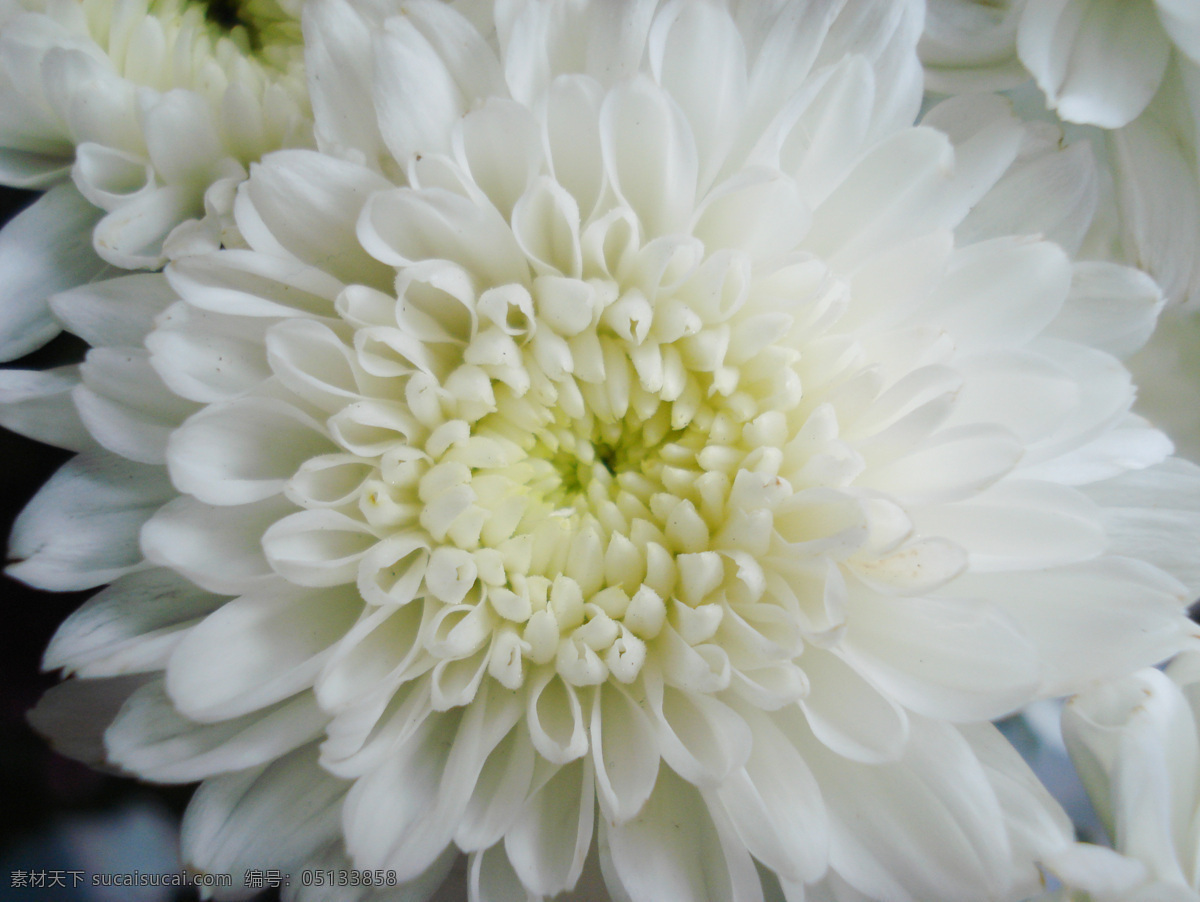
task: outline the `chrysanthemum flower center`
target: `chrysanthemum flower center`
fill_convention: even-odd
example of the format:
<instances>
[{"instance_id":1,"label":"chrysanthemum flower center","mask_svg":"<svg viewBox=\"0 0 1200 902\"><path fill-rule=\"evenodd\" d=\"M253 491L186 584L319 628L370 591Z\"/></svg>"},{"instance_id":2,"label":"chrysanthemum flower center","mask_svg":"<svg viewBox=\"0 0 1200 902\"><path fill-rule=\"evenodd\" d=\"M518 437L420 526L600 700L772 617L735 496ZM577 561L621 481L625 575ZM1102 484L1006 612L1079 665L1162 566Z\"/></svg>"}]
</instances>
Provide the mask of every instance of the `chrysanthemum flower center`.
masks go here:
<instances>
[{"instance_id":1,"label":"chrysanthemum flower center","mask_svg":"<svg viewBox=\"0 0 1200 902\"><path fill-rule=\"evenodd\" d=\"M424 579L427 600L441 603L424 632L426 649L446 663L486 659L490 674L513 689L524 682L531 667L550 666L575 686L634 679L658 644L669 654L717 653L728 601L752 605L764 593L762 571L744 555L766 556L778 533L803 541L803 515L775 522L772 510L794 493L781 469L805 459L804 441L790 444L807 418L794 365L799 354L761 338L763 330L739 327L733 306L705 311L693 299L715 293L739 261L705 269L698 259L675 274L682 286L659 286L652 306L643 290L607 278L535 280L532 293L519 283L491 287L478 298L479 319L468 329L411 284L400 300L401 315L432 316L463 335L431 362L440 379L414 373L406 383L406 408L423 426L382 453L377 479L369 480L359 501L362 514L377 534L410 535L418 522L428 556ZM369 348L383 349L390 338L375 328ZM376 582L382 586L395 578L385 566ZM713 662L719 679L728 679L728 666Z\"/></svg>"}]
</instances>

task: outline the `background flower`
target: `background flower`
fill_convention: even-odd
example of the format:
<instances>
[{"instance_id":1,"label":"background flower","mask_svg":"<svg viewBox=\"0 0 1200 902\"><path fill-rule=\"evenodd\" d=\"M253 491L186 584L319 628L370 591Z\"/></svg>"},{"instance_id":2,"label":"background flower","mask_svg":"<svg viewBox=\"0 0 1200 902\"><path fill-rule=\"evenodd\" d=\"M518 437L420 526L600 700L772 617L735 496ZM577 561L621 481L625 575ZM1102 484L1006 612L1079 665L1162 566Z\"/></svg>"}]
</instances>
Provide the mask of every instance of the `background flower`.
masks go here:
<instances>
[{"instance_id":1,"label":"background flower","mask_svg":"<svg viewBox=\"0 0 1200 902\"><path fill-rule=\"evenodd\" d=\"M1150 668L1072 698L1063 715L1063 730L1071 755L1121 856L1099 847L1079 846L1060 869L1062 878L1076 890L1062 893L1063 899L1127 902L1152 899L1192 902L1200 897L1194 830L1200 790L1200 742L1197 731L1197 689L1200 682L1200 652L1191 649L1178 656L1164 672Z\"/></svg>"},{"instance_id":2,"label":"background flower","mask_svg":"<svg viewBox=\"0 0 1200 902\"><path fill-rule=\"evenodd\" d=\"M932 0L922 48L928 86L932 91L952 93L1014 88L1032 74L1049 108L1066 121L1105 129L1091 138L1105 153L1115 181L1121 249L1127 260L1153 274L1171 300L1194 308L1200 295L1200 156L1200 19L1193 4L1176 0L1049 0L1037 3L966 0Z\"/></svg>"},{"instance_id":3,"label":"background flower","mask_svg":"<svg viewBox=\"0 0 1200 902\"><path fill-rule=\"evenodd\" d=\"M312 142L297 20L270 0L228 7L235 21L217 21L213 11L223 7L163 0L96 0L32 5L27 9L9 0L0 14L0 182L20 188L50 188L42 199L9 223L0 235L0 264L6 276L0 299L0 359L11 360L41 345L58 331L45 302L54 292L114 275L113 267L156 270L166 262L163 243L175 227L205 213L204 193L215 184L244 177L246 166L270 150ZM194 228L176 240L215 246L220 236L209 239Z\"/></svg>"}]
</instances>

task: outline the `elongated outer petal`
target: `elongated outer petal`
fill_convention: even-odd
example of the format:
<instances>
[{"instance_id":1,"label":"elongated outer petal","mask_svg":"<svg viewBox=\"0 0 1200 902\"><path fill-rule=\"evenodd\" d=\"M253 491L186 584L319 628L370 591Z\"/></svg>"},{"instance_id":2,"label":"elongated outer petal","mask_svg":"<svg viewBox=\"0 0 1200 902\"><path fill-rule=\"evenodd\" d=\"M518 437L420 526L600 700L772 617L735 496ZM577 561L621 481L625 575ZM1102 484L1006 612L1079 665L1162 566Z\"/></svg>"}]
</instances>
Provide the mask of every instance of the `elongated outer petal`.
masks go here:
<instances>
[{"instance_id":1,"label":"elongated outer petal","mask_svg":"<svg viewBox=\"0 0 1200 902\"><path fill-rule=\"evenodd\" d=\"M290 872L337 836L340 809L347 785L320 770L315 745L306 745L269 764L209 779L199 787L188 806L180 829L184 860L205 873L242 875L249 868L272 868ZM230 898L250 895L243 890Z\"/></svg>"},{"instance_id":2,"label":"elongated outer petal","mask_svg":"<svg viewBox=\"0 0 1200 902\"><path fill-rule=\"evenodd\" d=\"M365 869L385 868L397 870L400 880L411 880L437 858L453 833L455 823L447 817L429 817L442 780L454 778L445 769L461 714L461 709L429 716L400 743L395 746L377 768L355 782L346 799L342 819L347 848L356 865Z\"/></svg>"},{"instance_id":3,"label":"elongated outer petal","mask_svg":"<svg viewBox=\"0 0 1200 902\"><path fill-rule=\"evenodd\" d=\"M137 566L143 559L138 543L138 530L173 493L163 469L142 465L99 451L78 456L63 466L39 492L17 518L10 541L9 555L19 561L8 568L9 575L41 588L60 590L88 588L109 582Z\"/></svg>"},{"instance_id":4,"label":"elongated outer petal","mask_svg":"<svg viewBox=\"0 0 1200 902\"><path fill-rule=\"evenodd\" d=\"M1084 490L1088 496L1102 504L1103 520L1114 553L1150 562L1183 583L1193 597L1200 593L1200 563L1195 552L1200 536L1200 467L1184 459L1170 459L1156 466L1130 472L1088 487Z\"/></svg>"},{"instance_id":5,"label":"elongated outer petal","mask_svg":"<svg viewBox=\"0 0 1200 902\"><path fill-rule=\"evenodd\" d=\"M988 600L1008 614L1037 649L1037 657L1043 664L1041 695L1048 696L1066 694L1093 681L1116 676L1131 669L1160 661L1177 651L1182 640L1195 630L1186 616L1185 605L1192 599L1185 586L1156 567L1142 561L1117 557L1106 557L1044 571L966 574L955 583L954 593ZM1109 655L1097 656L1090 650L1099 647L1111 648Z\"/></svg>"},{"instance_id":6,"label":"elongated outer petal","mask_svg":"<svg viewBox=\"0 0 1200 902\"><path fill-rule=\"evenodd\" d=\"M831 841L830 866L866 898L885 898L911 902L960 901L1010 897L1011 851L1001 807L982 766L965 739L950 725L913 716L911 734L904 758L892 764L869 765L853 764L793 730L792 740L799 743L824 795L830 818Z\"/></svg>"},{"instance_id":7,"label":"elongated outer petal","mask_svg":"<svg viewBox=\"0 0 1200 902\"><path fill-rule=\"evenodd\" d=\"M347 282L388 286L395 275L369 256L355 239L355 221L364 202L371 193L391 187L389 182L362 166L336 160L306 150L287 150L270 155L257 165L254 179L245 183L234 206L239 226L249 227L251 221L261 222L271 240L293 257L323 272ZM247 233L247 239L254 247L259 230Z\"/></svg>"},{"instance_id":8,"label":"elongated outer petal","mask_svg":"<svg viewBox=\"0 0 1200 902\"><path fill-rule=\"evenodd\" d=\"M273 573L262 551L261 544L264 531L295 508L281 498L272 498L246 505L219 507L204 504L187 496L178 496L165 505L146 522L141 534L142 548L148 560L173 569L210 591L233 595L258 587L271 580Z\"/></svg>"},{"instance_id":9,"label":"elongated outer petal","mask_svg":"<svg viewBox=\"0 0 1200 902\"><path fill-rule=\"evenodd\" d=\"M318 737L328 719L317 706L311 693L303 693L265 710L213 724L199 724L179 714L165 691L162 681L155 681L140 688L123 706L104 736L107 759L142 778L165 782L192 782L220 773L241 770L269 762Z\"/></svg>"},{"instance_id":10,"label":"elongated outer petal","mask_svg":"<svg viewBox=\"0 0 1200 902\"><path fill-rule=\"evenodd\" d=\"M77 287L54 295L49 301L55 316L67 329L94 347L138 347L154 327L155 318L178 299L162 274L138 274L117 277Z\"/></svg>"},{"instance_id":11,"label":"elongated outer petal","mask_svg":"<svg viewBox=\"0 0 1200 902\"><path fill-rule=\"evenodd\" d=\"M225 602L224 598L204 591L171 571L161 568L149 568L122 576L69 616L55 633L43 657L43 669L63 668L67 675L77 673L85 677L104 677L160 669L187 629Z\"/></svg>"},{"instance_id":12,"label":"elongated outer petal","mask_svg":"<svg viewBox=\"0 0 1200 902\"><path fill-rule=\"evenodd\" d=\"M801 753L770 717L758 712L746 712L754 738L754 746L745 767L732 775L715 793L728 814L736 831L751 853L782 878L794 882L811 882L825 872L828 853L828 819L820 789Z\"/></svg>"},{"instance_id":13,"label":"elongated outer petal","mask_svg":"<svg viewBox=\"0 0 1200 902\"><path fill-rule=\"evenodd\" d=\"M106 273L108 268L92 248L91 231L102 215L70 185L61 185L50 190L32 206L10 221L0 233L0 267L6 274L0 290L0 360L12 360L40 347L60 330L47 305L47 299L56 292L88 282Z\"/></svg>"},{"instance_id":14,"label":"elongated outer petal","mask_svg":"<svg viewBox=\"0 0 1200 902\"><path fill-rule=\"evenodd\" d=\"M140 348L93 348L81 368L82 384L73 391L73 398L80 417L95 439L105 448L128 459L148 464L166 463L166 445L171 432L195 409L195 405L180 398L168 390L151 365L148 352Z\"/></svg>"},{"instance_id":15,"label":"elongated outer petal","mask_svg":"<svg viewBox=\"0 0 1200 902\"><path fill-rule=\"evenodd\" d=\"M1081 343L1107 352L1120 359L1126 358L1144 345L1154 331L1158 315L1165 303L1162 291L1149 275L1132 267L1100 261L1075 263L1070 291L1065 303L1044 334Z\"/></svg>"},{"instance_id":16,"label":"elongated outer petal","mask_svg":"<svg viewBox=\"0 0 1200 902\"><path fill-rule=\"evenodd\" d=\"M0 425L9 430L44 443L69 450L80 451L95 447L95 442L81 420L72 400L72 391L80 382L77 366L68 366L42 371L0 370Z\"/></svg>"},{"instance_id":17,"label":"elongated outer petal","mask_svg":"<svg viewBox=\"0 0 1200 902\"><path fill-rule=\"evenodd\" d=\"M370 93L372 55L362 51L370 45L372 25L360 11L344 0L321 0L304 6L302 21L305 47L309 57L308 69L309 93L316 120L315 135L319 148L335 153L340 148L355 147L372 159L383 149L373 108L358 101Z\"/></svg>"},{"instance_id":18,"label":"elongated outer petal","mask_svg":"<svg viewBox=\"0 0 1200 902\"><path fill-rule=\"evenodd\" d=\"M1039 663L1033 645L1020 631L1018 625L995 607L963 599L882 597L870 592L851 592L845 649L848 659L856 668L910 710L955 721L985 720L1001 716L1030 700L1040 681Z\"/></svg>"},{"instance_id":19,"label":"elongated outer petal","mask_svg":"<svg viewBox=\"0 0 1200 902\"><path fill-rule=\"evenodd\" d=\"M637 214L648 236L655 236L684 230L696 198L698 171L697 147L687 120L671 96L647 79L639 78L615 88L606 98L601 110L601 139L606 170L615 189Z\"/></svg>"},{"instance_id":20,"label":"elongated outer petal","mask_svg":"<svg viewBox=\"0 0 1200 902\"><path fill-rule=\"evenodd\" d=\"M1200 225L1194 213L1200 203L1200 187L1194 162L1189 160L1170 129L1148 114L1124 128L1108 133L1108 146L1118 193L1123 239L1137 265L1153 275L1170 301L1191 301L1196 297L1200 279Z\"/></svg>"},{"instance_id":21,"label":"elongated outer petal","mask_svg":"<svg viewBox=\"0 0 1200 902\"><path fill-rule=\"evenodd\" d=\"M1151 0L1046 0L1026 5L1018 30L1018 53L1022 62L1033 74L1051 106L1064 120L1091 124L1110 129L1122 127L1137 117L1155 93L1167 64L1171 46Z\"/></svg>"},{"instance_id":22,"label":"elongated outer petal","mask_svg":"<svg viewBox=\"0 0 1200 902\"><path fill-rule=\"evenodd\" d=\"M505 851L524 886L536 895L552 896L565 889L573 888L580 877L591 843L596 816L594 771L591 756L586 756L561 768L528 800L505 838Z\"/></svg>"},{"instance_id":23,"label":"elongated outer petal","mask_svg":"<svg viewBox=\"0 0 1200 902\"><path fill-rule=\"evenodd\" d=\"M221 607L189 632L172 654L166 669L166 689L179 711L194 720L213 722L235 717L269 706L312 686L333 645L349 629L360 610L353 590L336 593L306 590L280 584L267 591L241 597Z\"/></svg>"},{"instance_id":24,"label":"elongated outer petal","mask_svg":"<svg viewBox=\"0 0 1200 902\"><path fill-rule=\"evenodd\" d=\"M602 821L602 845L608 848L611 871L606 870L606 884L619 887L631 902L659 902L668 898L680 902L762 902L762 888L751 857L719 808L706 806L698 791L666 767L660 769L655 789L639 815L624 824L614 825Z\"/></svg>"},{"instance_id":25,"label":"elongated outer petal","mask_svg":"<svg viewBox=\"0 0 1200 902\"><path fill-rule=\"evenodd\" d=\"M206 503L221 505L250 503L278 494L304 461L337 450L315 421L291 405L273 399L248 397L206 407L173 432L167 444L167 462L174 486ZM275 453L265 454L263 448L272 448Z\"/></svg>"}]
</instances>

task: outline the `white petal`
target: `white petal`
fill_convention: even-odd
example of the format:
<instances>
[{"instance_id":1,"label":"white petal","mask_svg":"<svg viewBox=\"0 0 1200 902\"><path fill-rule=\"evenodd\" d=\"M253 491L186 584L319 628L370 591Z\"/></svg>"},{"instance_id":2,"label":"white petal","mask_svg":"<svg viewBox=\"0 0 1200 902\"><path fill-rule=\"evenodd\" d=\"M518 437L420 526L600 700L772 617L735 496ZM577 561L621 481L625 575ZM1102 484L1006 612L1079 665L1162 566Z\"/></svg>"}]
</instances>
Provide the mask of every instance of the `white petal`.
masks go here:
<instances>
[{"instance_id":1,"label":"white petal","mask_svg":"<svg viewBox=\"0 0 1200 902\"><path fill-rule=\"evenodd\" d=\"M952 427L941 432L910 453L894 461L870 469L859 479L859 484L890 492L900 499L914 503L931 503L960 500L975 494L999 480L1018 463L1023 450L1018 440L1007 430L986 425Z\"/></svg>"},{"instance_id":2,"label":"white petal","mask_svg":"<svg viewBox=\"0 0 1200 902\"><path fill-rule=\"evenodd\" d=\"M180 835L185 862L206 873L243 875L248 868L292 871L337 835L345 784L322 772L316 761L315 747L307 745L270 764L206 780L192 797L184 816Z\"/></svg>"},{"instance_id":3,"label":"white petal","mask_svg":"<svg viewBox=\"0 0 1200 902\"><path fill-rule=\"evenodd\" d=\"M439 785L446 778L445 767L459 720L459 711L429 716L411 736L394 748L379 767L355 782L347 797L343 819L347 847L356 865L365 869L384 868L396 870L401 881L409 880L422 872L436 859L450 839L455 825L434 807Z\"/></svg>"},{"instance_id":4,"label":"white petal","mask_svg":"<svg viewBox=\"0 0 1200 902\"><path fill-rule=\"evenodd\" d=\"M831 821L831 867L866 898L929 902L1006 897L1012 863L1001 809L981 765L964 739L948 724L915 718L907 752L900 762L873 766L850 763L813 742L803 752L824 794Z\"/></svg>"},{"instance_id":5,"label":"white petal","mask_svg":"<svg viewBox=\"0 0 1200 902\"><path fill-rule=\"evenodd\" d=\"M8 568L8 574L41 588L61 590L88 588L109 582L141 563L142 553L138 546L138 530L173 493L162 469L138 464L100 451L76 457L61 468L44 486L15 521L9 555L19 561Z\"/></svg>"},{"instance_id":6,"label":"white petal","mask_svg":"<svg viewBox=\"0 0 1200 902\"><path fill-rule=\"evenodd\" d=\"M740 837L753 855L783 878L795 882L811 882L825 871L828 853L828 822L820 790L800 751L775 724L770 716L748 711L744 713L754 735L753 749L744 769L733 774L716 792Z\"/></svg>"},{"instance_id":7,"label":"white petal","mask_svg":"<svg viewBox=\"0 0 1200 902\"><path fill-rule=\"evenodd\" d=\"M420 29L404 15L387 19L382 33L377 33L374 40L375 62L373 98L383 139L395 160L405 166L415 154L444 151L449 148L451 128L468 109L468 101L437 49ZM406 85L410 88L403 91L385 90L383 86Z\"/></svg>"},{"instance_id":8,"label":"white petal","mask_svg":"<svg viewBox=\"0 0 1200 902\"><path fill-rule=\"evenodd\" d=\"M534 895L552 896L565 889L573 888L578 880L591 843L595 814L595 786L591 758L585 757L561 768L528 800L505 837L505 849L513 868L526 888Z\"/></svg>"},{"instance_id":9,"label":"white petal","mask_svg":"<svg viewBox=\"0 0 1200 902\"><path fill-rule=\"evenodd\" d=\"M305 460L331 451L335 448L315 421L291 405L268 398L246 397L229 402L206 407L172 433L167 448L168 468L176 488L206 503L222 505L250 503L279 493Z\"/></svg>"},{"instance_id":10,"label":"white petal","mask_svg":"<svg viewBox=\"0 0 1200 902\"><path fill-rule=\"evenodd\" d=\"M613 88L604 101L601 111L601 139L606 171L615 189L629 207L634 210L648 237L684 231L694 209L698 174L697 147L687 120L670 95L647 79L638 78Z\"/></svg>"},{"instance_id":11,"label":"white petal","mask_svg":"<svg viewBox=\"0 0 1200 902\"><path fill-rule=\"evenodd\" d=\"M604 816L621 823L637 814L652 791L659 767L660 757L651 722L641 708L619 688L607 683L598 687L592 703L591 730L592 753L596 776L596 787Z\"/></svg>"},{"instance_id":12,"label":"white petal","mask_svg":"<svg viewBox=\"0 0 1200 902\"><path fill-rule=\"evenodd\" d=\"M933 129L917 128L898 132L870 151L815 211L806 246L840 268L853 269L857 262L875 255L897 242L948 225L946 198L953 175L953 151L947 136Z\"/></svg>"},{"instance_id":13,"label":"white petal","mask_svg":"<svg viewBox=\"0 0 1200 902\"><path fill-rule=\"evenodd\" d=\"M374 109L359 100L369 95L371 82L373 55L362 51L370 45L373 24L355 6L342 0L321 0L304 6L302 21L309 75L308 88L317 124L315 132L320 149L335 153L342 148L356 148L373 161L383 149Z\"/></svg>"},{"instance_id":14,"label":"white petal","mask_svg":"<svg viewBox=\"0 0 1200 902\"><path fill-rule=\"evenodd\" d=\"M168 570L154 568L135 572L119 578L110 586L90 599L66 619L52 638L43 657L43 668L48 670L62 667L67 675L76 672L85 677L113 676L163 668L171 651L191 626L224 603L225 599L206 592Z\"/></svg>"},{"instance_id":15,"label":"white petal","mask_svg":"<svg viewBox=\"0 0 1200 902\"><path fill-rule=\"evenodd\" d=\"M346 633L361 610L361 601L351 592L328 590L304 590L282 584L230 601L192 629L172 654L166 670L166 688L174 704L185 717L204 722L224 720L264 708L311 686L333 645Z\"/></svg>"},{"instance_id":16,"label":"white petal","mask_svg":"<svg viewBox=\"0 0 1200 902\"><path fill-rule=\"evenodd\" d=\"M962 350L1018 346L1036 335L1055 318L1065 301L1071 284L1072 271L1070 261L1060 248L1050 243L1009 237L979 243L960 250L952 258L947 275L922 312L931 322L948 331Z\"/></svg>"},{"instance_id":17,"label":"white petal","mask_svg":"<svg viewBox=\"0 0 1200 902\"><path fill-rule=\"evenodd\" d=\"M740 118L745 109L748 86L746 53L740 35L729 14L716 5L678 2L664 6L656 16L648 37L648 55L651 70L655 78L681 107L690 124L698 152L698 179L701 190L712 183L724 162L724 156L737 136Z\"/></svg>"},{"instance_id":18,"label":"white petal","mask_svg":"<svg viewBox=\"0 0 1200 902\"><path fill-rule=\"evenodd\" d=\"M1037 659L1043 663L1041 695L1062 695L1090 681L1098 680L1163 660L1178 649L1182 634L1189 630L1183 606L1190 600L1185 587L1151 565L1130 559L1105 557L1097 560L1044 571L963 575L953 589L958 594L987 599L1015 620L1023 634L1035 644ZM1110 651L1099 657L1090 650L1103 647Z\"/></svg>"},{"instance_id":19,"label":"white petal","mask_svg":"<svg viewBox=\"0 0 1200 902\"><path fill-rule=\"evenodd\" d=\"M1123 238L1136 264L1154 276L1169 299L1175 301L1186 299L1194 292L1200 267L1200 225L1194 212L1200 204L1200 189L1197 185L1195 164L1189 162L1172 131L1159 124L1154 117L1146 116L1108 135L1109 151L1117 188Z\"/></svg>"},{"instance_id":20,"label":"white petal","mask_svg":"<svg viewBox=\"0 0 1200 902\"><path fill-rule=\"evenodd\" d=\"M999 483L974 498L951 504L914 508L910 512L919 531L926 534L951 536L969 550L972 571L1032 569L1089 559L1100 554L1108 546L1100 510L1075 489L1050 483L1010 479Z\"/></svg>"},{"instance_id":21,"label":"white petal","mask_svg":"<svg viewBox=\"0 0 1200 902\"><path fill-rule=\"evenodd\" d=\"M360 560L378 540L366 524L338 512L327 510L312 510L293 514L278 521L265 532L262 539L263 552L274 570L297 585L328 586L354 582Z\"/></svg>"},{"instance_id":22,"label":"white petal","mask_svg":"<svg viewBox=\"0 0 1200 902\"><path fill-rule=\"evenodd\" d=\"M810 683L810 692L800 703L810 729L820 741L845 758L866 763L880 763L898 759L903 752L908 736L908 719L904 710L856 669L834 654L818 648L806 649L801 665Z\"/></svg>"},{"instance_id":23,"label":"white petal","mask_svg":"<svg viewBox=\"0 0 1200 902\"><path fill-rule=\"evenodd\" d=\"M672 769L689 782L702 785L719 783L732 772L745 764L753 744L752 733L735 709L708 694L686 692L670 686L662 686L648 677L646 683L647 696L663 759ZM660 767L660 779L665 769Z\"/></svg>"},{"instance_id":24,"label":"white petal","mask_svg":"<svg viewBox=\"0 0 1200 902\"><path fill-rule=\"evenodd\" d=\"M137 347L154 327L155 318L178 299L166 280L159 274L144 274L119 277L86 285L57 294L51 298L51 306L56 316L68 330L82 338L94 347Z\"/></svg>"},{"instance_id":25,"label":"white petal","mask_svg":"<svg viewBox=\"0 0 1200 902\"><path fill-rule=\"evenodd\" d=\"M485 200L482 204L439 188L415 190L401 188L376 194L367 202L359 223L359 237L364 247L377 259L390 265L403 266L425 260L448 260L460 264L468 271L494 285L527 281L527 268L510 229L498 212Z\"/></svg>"},{"instance_id":26,"label":"white petal","mask_svg":"<svg viewBox=\"0 0 1200 902\"><path fill-rule=\"evenodd\" d=\"M768 170L743 170L732 178L716 186L705 198L697 212L693 232L710 253L719 247L743 251L757 261L770 261L794 249L807 231L809 224L809 212L800 198L795 181Z\"/></svg>"},{"instance_id":27,"label":"white petal","mask_svg":"<svg viewBox=\"0 0 1200 902\"><path fill-rule=\"evenodd\" d=\"M102 215L73 186L63 185L50 190L32 206L15 217L0 232L0 265L7 275L0 296L0 360L13 360L41 346L59 331L46 302L48 297L60 291L88 282L102 274L107 268L92 248L91 231Z\"/></svg>"},{"instance_id":28,"label":"white petal","mask_svg":"<svg viewBox=\"0 0 1200 902\"><path fill-rule=\"evenodd\" d=\"M851 592L845 648L847 661L893 698L918 713L959 721L997 718L1030 700L1042 677L1034 646L1001 610L964 599L881 597L869 592ZM953 582L946 591L958 593Z\"/></svg>"},{"instance_id":29,"label":"white petal","mask_svg":"<svg viewBox=\"0 0 1200 902\"><path fill-rule=\"evenodd\" d=\"M1045 331L1047 335L1081 343L1104 351L1118 358L1125 358L1143 346L1154 331L1157 315L1164 303L1161 290L1148 275L1134 268L1111 263L1089 261L1075 264L1070 294L1058 315Z\"/></svg>"},{"instance_id":30,"label":"white petal","mask_svg":"<svg viewBox=\"0 0 1200 902\"><path fill-rule=\"evenodd\" d=\"M162 245L170 233L179 223L203 214L202 193L176 185L168 185L136 196L106 215L96 226L94 234L94 248L104 260L121 269L159 269L167 262Z\"/></svg>"},{"instance_id":31,"label":"white petal","mask_svg":"<svg viewBox=\"0 0 1200 902\"><path fill-rule=\"evenodd\" d=\"M1089 486L1084 492L1103 506L1103 520L1113 553L1149 562L1183 582L1193 596L1200 592L1200 561L1194 551L1200 537L1200 474L1195 465L1180 459L1170 459L1161 464L1132 472Z\"/></svg>"},{"instance_id":32,"label":"white petal","mask_svg":"<svg viewBox=\"0 0 1200 902\"><path fill-rule=\"evenodd\" d=\"M195 408L193 404L178 397L168 390L150 364L149 354L141 349L94 348L80 369L83 382L74 392L73 396L79 415L91 434L101 445L122 456L142 463L165 464L167 441L171 433Z\"/></svg>"},{"instance_id":33,"label":"white petal","mask_svg":"<svg viewBox=\"0 0 1200 902\"><path fill-rule=\"evenodd\" d=\"M527 107L512 101L492 97L462 117L461 123L454 133L455 154L478 186L502 215L508 218L516 201L543 168L543 155L539 124Z\"/></svg>"},{"instance_id":34,"label":"white petal","mask_svg":"<svg viewBox=\"0 0 1200 902\"><path fill-rule=\"evenodd\" d=\"M1028 6L1020 21L1017 46L1021 61L1031 71L1053 107L1064 120L1093 124L1105 128L1118 128L1130 122L1145 108L1158 86L1168 61L1170 45L1151 2L1123 2L1119 0L1049 0Z\"/></svg>"},{"instance_id":35,"label":"white petal","mask_svg":"<svg viewBox=\"0 0 1200 902\"><path fill-rule=\"evenodd\" d=\"M204 504L186 496L181 496L162 507L143 527L141 535L142 548L148 560L173 569L210 591L233 595L250 590L271 580L273 573L261 549L262 535L268 527L295 509L290 503L274 498L237 507L217 507Z\"/></svg>"},{"instance_id":36,"label":"white petal","mask_svg":"<svg viewBox=\"0 0 1200 902\"><path fill-rule=\"evenodd\" d=\"M333 313L333 302L343 287L342 283L320 270L300 265L297 261L272 257L262 253L233 249L197 258L184 258L173 262L165 271L172 288L192 305L203 310L249 317L283 317L304 315L310 313L327 316Z\"/></svg>"},{"instance_id":37,"label":"white petal","mask_svg":"<svg viewBox=\"0 0 1200 902\"><path fill-rule=\"evenodd\" d=\"M365 253L355 237L355 225L359 212L371 193L389 188L388 182L366 168L303 150L285 150L270 155L259 164L254 175L239 193L235 211L239 224L253 216L269 232L271 239L293 257L345 282L390 286L392 274ZM246 235L252 246L256 246L254 236Z\"/></svg>"},{"instance_id":38,"label":"white petal","mask_svg":"<svg viewBox=\"0 0 1200 902\"><path fill-rule=\"evenodd\" d=\"M173 305L158 318L156 328L145 338L144 345L150 352L150 363L161 380L176 394L191 401L206 403L220 402L241 394L265 381L270 375L263 340L264 331L273 321L258 317L231 317L202 310L182 302Z\"/></svg>"},{"instance_id":39,"label":"white petal","mask_svg":"<svg viewBox=\"0 0 1200 902\"><path fill-rule=\"evenodd\" d=\"M311 693L305 693L272 708L215 724L199 724L180 715L167 695L162 682L158 681L142 687L127 701L105 734L105 745L109 760L141 778L163 782L191 782L222 773L249 768L272 761L315 738L328 719L317 707Z\"/></svg>"},{"instance_id":40,"label":"white petal","mask_svg":"<svg viewBox=\"0 0 1200 902\"><path fill-rule=\"evenodd\" d=\"M718 821L697 790L666 768L661 768L653 794L637 817L619 826L602 822L602 843L608 846L614 875L605 882L615 882L632 902L661 902L668 899L680 902L762 902L761 886L748 851L722 816Z\"/></svg>"},{"instance_id":41,"label":"white petal","mask_svg":"<svg viewBox=\"0 0 1200 902\"><path fill-rule=\"evenodd\" d=\"M77 366L67 366L42 371L0 370L0 425L9 430L47 444L75 451L82 451L95 447L95 442L79 417L72 398L72 391L80 382Z\"/></svg>"}]
</instances>

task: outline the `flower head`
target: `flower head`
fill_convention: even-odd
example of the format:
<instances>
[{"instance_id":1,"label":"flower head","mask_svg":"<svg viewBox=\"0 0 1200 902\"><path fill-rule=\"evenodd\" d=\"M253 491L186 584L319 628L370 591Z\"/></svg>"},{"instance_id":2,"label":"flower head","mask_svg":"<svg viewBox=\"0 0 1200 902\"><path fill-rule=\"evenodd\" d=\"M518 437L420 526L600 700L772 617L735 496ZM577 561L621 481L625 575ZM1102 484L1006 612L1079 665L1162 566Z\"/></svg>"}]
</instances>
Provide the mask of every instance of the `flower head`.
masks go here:
<instances>
[{"instance_id":1,"label":"flower head","mask_svg":"<svg viewBox=\"0 0 1200 902\"><path fill-rule=\"evenodd\" d=\"M1196 470L1163 462L1170 444L1127 412L1134 392L1118 357L1145 341L1161 302L1150 279L1114 264L1074 264L1060 245L1028 233L1081 236L1095 204L1086 164L1067 202L1043 174L1060 150L994 100L940 106L917 128L919 7L909 4L532 3L455 9L432 1L390 7L319 0L304 12L319 151L279 151L256 165L231 204L227 247L124 282L137 304L86 288L60 297L55 312L95 346L74 389L69 375L33 378L7 418L72 394L82 455L33 502L14 535L17 576L57 588L117 581L63 626L46 659L88 678L147 673L105 734L110 761L162 781L206 778L185 823L186 853L198 867L226 871L265 857L287 868L328 852L427 885L445 871L448 848L471 853L471 899L555 896L597 866L617 899L742 900L827 879L830 892L902 899L1019 898L1038 882L1034 859L1067 844L1065 818L987 721L1029 701L1167 657L1190 631L1183 607L1197 575L1179 566L1168 496L1195 497ZM65 495L97 506L98 544L59 540ZM52 723L86 679L64 684L37 716ZM289 839L264 848L264 824L303 819Z\"/></svg>"}]
</instances>

